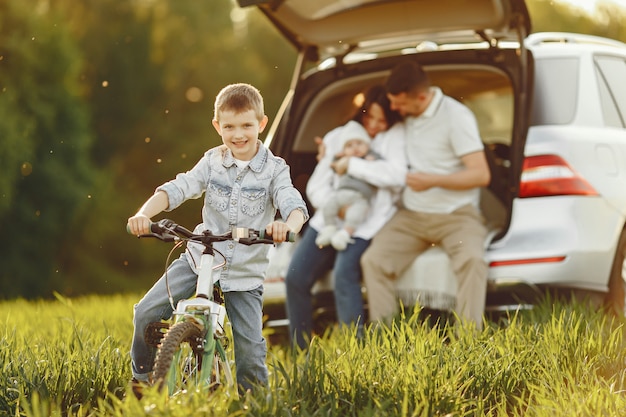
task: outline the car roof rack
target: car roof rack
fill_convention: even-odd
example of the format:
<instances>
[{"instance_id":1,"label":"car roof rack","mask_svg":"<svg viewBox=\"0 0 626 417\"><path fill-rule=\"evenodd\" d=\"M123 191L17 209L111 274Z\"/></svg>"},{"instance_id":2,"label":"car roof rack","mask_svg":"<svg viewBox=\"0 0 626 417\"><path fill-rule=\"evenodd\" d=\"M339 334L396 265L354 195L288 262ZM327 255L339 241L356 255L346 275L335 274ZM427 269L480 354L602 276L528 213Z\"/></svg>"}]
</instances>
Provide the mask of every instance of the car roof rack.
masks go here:
<instances>
[{"instance_id":1,"label":"car roof rack","mask_svg":"<svg viewBox=\"0 0 626 417\"><path fill-rule=\"evenodd\" d=\"M592 35L574 33L558 32L542 32L530 34L526 39L526 45L531 46L537 46L541 44L554 43L592 44L622 48L626 48L626 44L620 41Z\"/></svg>"}]
</instances>

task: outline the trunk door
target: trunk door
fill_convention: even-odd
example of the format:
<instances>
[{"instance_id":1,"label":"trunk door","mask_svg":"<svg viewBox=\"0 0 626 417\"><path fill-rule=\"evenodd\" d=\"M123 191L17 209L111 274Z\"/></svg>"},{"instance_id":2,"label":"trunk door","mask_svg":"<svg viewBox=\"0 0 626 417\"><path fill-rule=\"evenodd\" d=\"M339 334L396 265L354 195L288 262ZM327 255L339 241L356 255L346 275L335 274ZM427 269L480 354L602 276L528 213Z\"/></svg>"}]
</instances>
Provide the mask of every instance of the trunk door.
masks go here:
<instances>
[{"instance_id":1,"label":"trunk door","mask_svg":"<svg viewBox=\"0 0 626 417\"><path fill-rule=\"evenodd\" d=\"M530 22L524 0L294 0L237 0L240 7L256 5L283 35L300 51L308 51L310 60L315 62L334 56L343 55L350 51L379 51L387 49L394 49L403 44L415 46L421 42L451 43L474 42L487 39L493 44L503 39L522 39L530 32Z\"/></svg>"}]
</instances>

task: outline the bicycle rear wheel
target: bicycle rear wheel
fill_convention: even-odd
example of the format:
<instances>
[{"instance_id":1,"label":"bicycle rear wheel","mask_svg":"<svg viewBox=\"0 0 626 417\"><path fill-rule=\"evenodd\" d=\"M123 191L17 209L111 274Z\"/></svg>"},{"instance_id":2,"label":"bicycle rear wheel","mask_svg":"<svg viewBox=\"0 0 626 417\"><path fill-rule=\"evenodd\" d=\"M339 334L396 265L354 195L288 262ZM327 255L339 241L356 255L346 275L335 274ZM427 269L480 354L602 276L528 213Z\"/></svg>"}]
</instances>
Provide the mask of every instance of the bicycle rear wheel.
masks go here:
<instances>
[{"instance_id":1,"label":"bicycle rear wheel","mask_svg":"<svg viewBox=\"0 0 626 417\"><path fill-rule=\"evenodd\" d=\"M186 321L174 324L166 334L160 345L155 362L153 378L160 391L167 386L169 394L172 395L190 388L210 384L213 354L204 355L205 350L211 352L215 351L213 338L209 338L209 343L213 342L213 346L205 347L203 329L196 322Z\"/></svg>"}]
</instances>

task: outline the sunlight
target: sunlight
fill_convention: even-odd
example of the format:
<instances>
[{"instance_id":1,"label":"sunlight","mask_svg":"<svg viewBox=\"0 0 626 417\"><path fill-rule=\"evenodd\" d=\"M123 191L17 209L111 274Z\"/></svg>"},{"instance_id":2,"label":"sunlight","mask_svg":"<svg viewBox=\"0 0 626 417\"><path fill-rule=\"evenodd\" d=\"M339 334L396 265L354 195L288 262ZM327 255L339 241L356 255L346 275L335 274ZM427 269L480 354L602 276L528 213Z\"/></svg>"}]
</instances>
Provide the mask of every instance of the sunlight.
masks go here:
<instances>
[{"instance_id":1,"label":"sunlight","mask_svg":"<svg viewBox=\"0 0 626 417\"><path fill-rule=\"evenodd\" d=\"M568 4L575 7L579 8L585 11L587 13L592 15L595 10L597 5L601 3L611 3L619 6L626 9L626 0L557 0L558 2Z\"/></svg>"}]
</instances>

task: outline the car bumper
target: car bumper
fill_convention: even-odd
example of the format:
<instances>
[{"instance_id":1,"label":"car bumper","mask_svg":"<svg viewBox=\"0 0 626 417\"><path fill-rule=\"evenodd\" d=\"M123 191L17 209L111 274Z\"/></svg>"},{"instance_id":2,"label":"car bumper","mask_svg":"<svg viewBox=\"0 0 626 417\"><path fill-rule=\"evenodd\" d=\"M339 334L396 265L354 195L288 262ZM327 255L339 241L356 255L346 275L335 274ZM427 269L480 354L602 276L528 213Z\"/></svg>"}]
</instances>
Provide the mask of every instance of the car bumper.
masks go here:
<instances>
[{"instance_id":1,"label":"car bumper","mask_svg":"<svg viewBox=\"0 0 626 417\"><path fill-rule=\"evenodd\" d=\"M514 202L512 222L509 229L504 237L490 246L486 253L486 259L490 266L488 278L491 286L504 286L516 283L531 285L547 285L585 289L597 291L607 291L608 279L623 221L623 217L600 197L582 197L558 196L530 199L519 199Z\"/></svg>"},{"instance_id":2,"label":"car bumper","mask_svg":"<svg viewBox=\"0 0 626 417\"><path fill-rule=\"evenodd\" d=\"M545 288L561 288L606 293L609 275L624 218L601 198L560 196L531 199L519 199L514 202L512 222L506 234L488 247L485 257L489 264L487 296L487 310L500 310L515 306L525 308L539 295L543 294ZM444 288L457 287L447 256L440 248L434 247L420 256L403 276L399 278L396 286L400 297L407 305L407 297L413 297L432 285L425 285L423 281L435 275L451 282L440 284ZM285 285L283 279L269 279L265 285L265 297L266 312L270 318L265 325L269 327L288 325L284 310L285 296ZM332 307L332 280L330 274L314 286L313 293L318 295L318 304L327 309ZM427 305L428 308L439 308Z\"/></svg>"}]
</instances>

